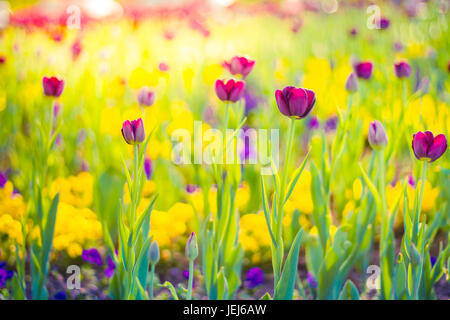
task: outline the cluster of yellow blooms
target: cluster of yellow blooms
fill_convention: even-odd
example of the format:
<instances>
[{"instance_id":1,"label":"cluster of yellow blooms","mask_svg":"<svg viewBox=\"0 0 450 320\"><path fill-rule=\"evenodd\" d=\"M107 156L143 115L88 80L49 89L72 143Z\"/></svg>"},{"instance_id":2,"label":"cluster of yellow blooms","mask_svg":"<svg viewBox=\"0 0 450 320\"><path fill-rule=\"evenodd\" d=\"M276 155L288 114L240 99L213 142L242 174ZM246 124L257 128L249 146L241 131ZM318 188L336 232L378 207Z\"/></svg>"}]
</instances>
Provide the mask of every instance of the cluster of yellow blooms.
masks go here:
<instances>
[{"instance_id":1,"label":"cluster of yellow blooms","mask_svg":"<svg viewBox=\"0 0 450 320\"><path fill-rule=\"evenodd\" d=\"M98 242L102 237L102 227L95 213L90 209L93 199L93 178L91 174L87 172L82 172L77 175L66 178L58 178L54 180L50 187L50 195L53 196L58 192L60 193L60 201L56 220L54 238L53 242L55 250L60 251L66 251L70 257L74 258L81 255L83 248L87 247L91 243Z\"/></svg>"},{"instance_id":2,"label":"cluster of yellow blooms","mask_svg":"<svg viewBox=\"0 0 450 320\"><path fill-rule=\"evenodd\" d=\"M20 217L24 215L26 210L26 206L24 201L21 195L17 193L14 193L13 186L11 182L7 181L3 188L0 188L0 236L3 234L7 235L8 239L16 241L20 243L22 242L22 228L20 220Z\"/></svg>"},{"instance_id":3,"label":"cluster of yellow blooms","mask_svg":"<svg viewBox=\"0 0 450 320\"><path fill-rule=\"evenodd\" d=\"M250 197L250 189L248 184L245 182L241 184L236 193L235 202L236 206L240 212L243 212L246 208L248 204ZM196 211L200 214L204 215L204 208L203 195L201 189L197 189L190 194L190 199ZM208 202L212 213L216 213L217 207L216 209L217 189L218 188L214 187L209 190L208 195Z\"/></svg>"}]
</instances>

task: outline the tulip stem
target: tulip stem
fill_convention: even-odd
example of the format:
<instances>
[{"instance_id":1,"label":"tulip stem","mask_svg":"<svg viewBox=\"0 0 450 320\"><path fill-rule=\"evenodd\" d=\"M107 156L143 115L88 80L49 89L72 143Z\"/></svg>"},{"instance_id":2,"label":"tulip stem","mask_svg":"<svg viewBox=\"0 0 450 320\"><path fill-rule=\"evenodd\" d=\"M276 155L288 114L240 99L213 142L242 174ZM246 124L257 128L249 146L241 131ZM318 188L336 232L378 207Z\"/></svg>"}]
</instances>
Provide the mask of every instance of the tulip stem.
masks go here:
<instances>
[{"instance_id":1,"label":"tulip stem","mask_svg":"<svg viewBox=\"0 0 450 320\"><path fill-rule=\"evenodd\" d=\"M149 294L150 296L150 300L153 300L154 294L154 283L155 265L157 264L153 263L151 265L150 283L150 290Z\"/></svg>"},{"instance_id":2,"label":"tulip stem","mask_svg":"<svg viewBox=\"0 0 450 320\"><path fill-rule=\"evenodd\" d=\"M426 174L428 165L428 161L424 160L422 166L420 191L416 189L417 205L415 213L414 221L414 225L413 236L412 238L414 243L416 243L416 238L418 234L420 216L423 197L424 189L426 178Z\"/></svg>"},{"instance_id":3,"label":"tulip stem","mask_svg":"<svg viewBox=\"0 0 450 320\"><path fill-rule=\"evenodd\" d=\"M188 287L187 300L192 300L192 293L193 281L194 273L193 275L194 269L194 259L189 259L189 272L188 283Z\"/></svg>"},{"instance_id":4,"label":"tulip stem","mask_svg":"<svg viewBox=\"0 0 450 320\"><path fill-rule=\"evenodd\" d=\"M227 128L228 127L229 117L229 102L226 102L225 117L224 128L225 133Z\"/></svg>"}]
</instances>

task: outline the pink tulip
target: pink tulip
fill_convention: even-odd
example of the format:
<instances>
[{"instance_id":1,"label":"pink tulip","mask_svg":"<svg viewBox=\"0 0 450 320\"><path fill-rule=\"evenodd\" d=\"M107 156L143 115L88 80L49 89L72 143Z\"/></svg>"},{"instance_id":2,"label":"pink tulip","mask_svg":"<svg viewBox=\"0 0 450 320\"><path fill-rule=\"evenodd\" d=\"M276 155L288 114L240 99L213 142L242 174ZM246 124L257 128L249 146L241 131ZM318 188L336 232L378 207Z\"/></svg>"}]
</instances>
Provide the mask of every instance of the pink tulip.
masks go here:
<instances>
[{"instance_id":1,"label":"pink tulip","mask_svg":"<svg viewBox=\"0 0 450 320\"><path fill-rule=\"evenodd\" d=\"M250 60L244 57L240 57L236 56L232 58L230 62L224 62L224 66L229 70L232 75L240 75L244 78L251 72L255 64L255 60Z\"/></svg>"},{"instance_id":2,"label":"pink tulip","mask_svg":"<svg viewBox=\"0 0 450 320\"><path fill-rule=\"evenodd\" d=\"M236 81L230 78L225 84L223 80L217 80L215 84L215 90L217 95L220 100L225 101L235 102L239 100L242 96L244 92L245 86L245 82L241 81Z\"/></svg>"},{"instance_id":3,"label":"pink tulip","mask_svg":"<svg viewBox=\"0 0 450 320\"><path fill-rule=\"evenodd\" d=\"M43 77L43 84L44 94L47 96L55 97L59 97L61 94L64 88L64 80L59 80L58 78L54 77Z\"/></svg>"},{"instance_id":4,"label":"pink tulip","mask_svg":"<svg viewBox=\"0 0 450 320\"><path fill-rule=\"evenodd\" d=\"M143 122L141 118L137 120L130 121L128 120L123 123L122 130L122 134L125 141L129 144L133 145L141 143L145 140L145 132Z\"/></svg>"}]
</instances>

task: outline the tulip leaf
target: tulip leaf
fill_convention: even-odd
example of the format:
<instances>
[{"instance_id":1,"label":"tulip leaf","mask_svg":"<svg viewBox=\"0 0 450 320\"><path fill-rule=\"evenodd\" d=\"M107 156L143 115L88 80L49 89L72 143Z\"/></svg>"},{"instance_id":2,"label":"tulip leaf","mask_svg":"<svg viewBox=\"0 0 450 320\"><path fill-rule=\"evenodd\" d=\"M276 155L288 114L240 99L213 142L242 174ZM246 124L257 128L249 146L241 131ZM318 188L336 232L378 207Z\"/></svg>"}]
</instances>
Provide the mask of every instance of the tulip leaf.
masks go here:
<instances>
[{"instance_id":1,"label":"tulip leaf","mask_svg":"<svg viewBox=\"0 0 450 320\"><path fill-rule=\"evenodd\" d=\"M293 177L289 184L287 189L288 191L284 200L283 205L286 203L292 193L294 189L296 184L300 177L302 172L303 172L304 168L309 157L310 152L309 150L299 168L297 168L293 175Z\"/></svg>"},{"instance_id":2,"label":"tulip leaf","mask_svg":"<svg viewBox=\"0 0 450 320\"><path fill-rule=\"evenodd\" d=\"M298 261L300 246L303 233L303 229L300 229L297 234L292 244L287 258L282 271L281 276L278 282L276 291L274 297L275 300L292 300L295 285L295 281L297 273Z\"/></svg>"},{"instance_id":3,"label":"tulip leaf","mask_svg":"<svg viewBox=\"0 0 450 320\"><path fill-rule=\"evenodd\" d=\"M268 229L270 235L274 246L277 247L277 243L271 227L271 221L270 216L267 199L266 195L265 186L264 180L262 174L261 176L261 189L262 187L261 194L262 192L263 209L265 218Z\"/></svg>"}]
</instances>

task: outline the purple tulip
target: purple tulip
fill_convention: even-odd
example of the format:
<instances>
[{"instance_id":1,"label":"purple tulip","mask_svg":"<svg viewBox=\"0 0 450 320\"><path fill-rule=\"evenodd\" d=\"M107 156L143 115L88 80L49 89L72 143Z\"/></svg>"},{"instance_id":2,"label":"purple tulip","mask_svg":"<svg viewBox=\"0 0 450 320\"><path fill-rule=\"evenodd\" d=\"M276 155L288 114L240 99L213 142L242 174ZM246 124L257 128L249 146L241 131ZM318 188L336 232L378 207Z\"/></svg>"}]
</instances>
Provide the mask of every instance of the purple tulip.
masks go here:
<instances>
[{"instance_id":1,"label":"purple tulip","mask_svg":"<svg viewBox=\"0 0 450 320\"><path fill-rule=\"evenodd\" d=\"M353 27L354 28L351 28L349 32L351 36L356 36L358 33L357 29Z\"/></svg>"},{"instance_id":2,"label":"purple tulip","mask_svg":"<svg viewBox=\"0 0 450 320\"><path fill-rule=\"evenodd\" d=\"M399 62L394 64L396 76L399 78L406 78L410 76L411 74L411 67L407 62L403 61Z\"/></svg>"},{"instance_id":3,"label":"purple tulip","mask_svg":"<svg viewBox=\"0 0 450 320\"><path fill-rule=\"evenodd\" d=\"M55 97L59 97L61 95L64 88L64 80L59 80L58 78L54 77L43 77L43 81L42 79L43 84L44 94L47 96Z\"/></svg>"},{"instance_id":4,"label":"purple tulip","mask_svg":"<svg viewBox=\"0 0 450 320\"><path fill-rule=\"evenodd\" d=\"M224 62L224 64L223 64L229 71L232 75L240 75L244 78L251 72L255 64L255 60L250 60L244 57L240 57L236 56L229 61L231 62Z\"/></svg>"},{"instance_id":5,"label":"purple tulip","mask_svg":"<svg viewBox=\"0 0 450 320\"><path fill-rule=\"evenodd\" d=\"M276 89L275 96L279 111L284 115L296 119L301 119L307 116L312 109L316 101L316 99L314 91L307 89L300 88L296 88L292 86L287 86L282 91Z\"/></svg>"},{"instance_id":6,"label":"purple tulip","mask_svg":"<svg viewBox=\"0 0 450 320\"><path fill-rule=\"evenodd\" d=\"M99 252L96 248L92 248L90 249L86 249L82 251L82 259L87 262L101 266L103 263L101 256Z\"/></svg>"},{"instance_id":7,"label":"purple tulip","mask_svg":"<svg viewBox=\"0 0 450 320\"><path fill-rule=\"evenodd\" d=\"M364 61L366 62L359 62L354 65L354 67L357 77L363 79L370 79L372 74L373 66L372 62L368 61Z\"/></svg>"},{"instance_id":8,"label":"purple tulip","mask_svg":"<svg viewBox=\"0 0 450 320\"><path fill-rule=\"evenodd\" d=\"M369 124L368 140L372 148L377 150L382 149L386 146L388 142L388 138L385 130L382 124L377 119Z\"/></svg>"},{"instance_id":9,"label":"purple tulip","mask_svg":"<svg viewBox=\"0 0 450 320\"><path fill-rule=\"evenodd\" d=\"M141 143L145 140L145 132L143 122L141 118L137 120L130 121L128 120L123 123L122 130L122 134L125 141L129 144L133 145Z\"/></svg>"},{"instance_id":10,"label":"purple tulip","mask_svg":"<svg viewBox=\"0 0 450 320\"><path fill-rule=\"evenodd\" d=\"M430 163L435 161L443 155L447 149L447 140L445 134L440 134L434 137L432 132L429 131L421 132L420 131L413 135L412 146L413 151L416 158L420 160L428 160Z\"/></svg>"},{"instance_id":11,"label":"purple tulip","mask_svg":"<svg viewBox=\"0 0 450 320\"><path fill-rule=\"evenodd\" d=\"M252 289L264 283L265 277L264 271L257 267L253 267L255 268L252 268L247 271L245 283L244 283L246 288L251 289Z\"/></svg>"},{"instance_id":12,"label":"purple tulip","mask_svg":"<svg viewBox=\"0 0 450 320\"><path fill-rule=\"evenodd\" d=\"M145 86L141 88L138 95L138 101L139 105L144 106L148 106L148 107L153 105L155 100L155 93L148 88L148 87Z\"/></svg>"},{"instance_id":13,"label":"purple tulip","mask_svg":"<svg viewBox=\"0 0 450 320\"><path fill-rule=\"evenodd\" d=\"M358 87L358 78L357 76L353 71L348 77L345 84L345 87L348 92L353 92L357 91Z\"/></svg>"},{"instance_id":14,"label":"purple tulip","mask_svg":"<svg viewBox=\"0 0 450 320\"><path fill-rule=\"evenodd\" d=\"M217 80L215 84L215 90L217 95L220 100L224 101L235 102L239 100L242 96L244 92L245 86L245 82L241 81L236 81L230 78L225 84L223 80Z\"/></svg>"}]
</instances>

